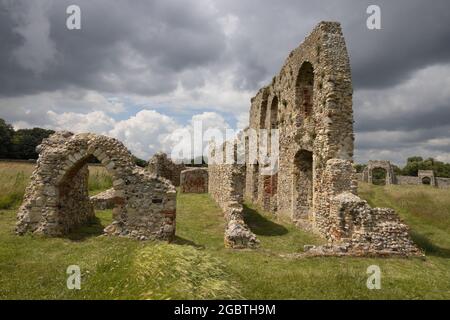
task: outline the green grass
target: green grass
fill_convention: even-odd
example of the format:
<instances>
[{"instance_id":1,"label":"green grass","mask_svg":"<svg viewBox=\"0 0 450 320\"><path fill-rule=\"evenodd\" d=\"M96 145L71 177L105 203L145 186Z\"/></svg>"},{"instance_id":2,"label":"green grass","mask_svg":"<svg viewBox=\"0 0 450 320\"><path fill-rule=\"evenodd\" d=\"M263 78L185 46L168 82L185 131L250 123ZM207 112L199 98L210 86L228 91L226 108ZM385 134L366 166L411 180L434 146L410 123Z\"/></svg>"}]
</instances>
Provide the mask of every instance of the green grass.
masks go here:
<instances>
[{"instance_id":1,"label":"green grass","mask_svg":"<svg viewBox=\"0 0 450 320\"><path fill-rule=\"evenodd\" d=\"M34 169L34 164L17 162L0 162L0 209L14 209L18 207L22 201L26 187L29 183L30 177ZM89 191L92 196L112 187L112 179L103 166L89 166L90 174L88 185Z\"/></svg>"},{"instance_id":2,"label":"green grass","mask_svg":"<svg viewBox=\"0 0 450 320\"><path fill-rule=\"evenodd\" d=\"M89 191L91 195L94 195L99 193L112 187L112 177L111 177L103 166L90 166L89 168L90 174L88 184Z\"/></svg>"},{"instance_id":3,"label":"green grass","mask_svg":"<svg viewBox=\"0 0 450 320\"><path fill-rule=\"evenodd\" d=\"M34 166L28 163L0 162L0 209L9 209L17 207L21 202L24 194L25 188L29 182L29 178L33 170Z\"/></svg>"},{"instance_id":4,"label":"green grass","mask_svg":"<svg viewBox=\"0 0 450 320\"><path fill-rule=\"evenodd\" d=\"M414 239L427 251L427 259L324 258L295 258L289 254L301 252L304 244L320 244L322 240L287 223L280 221L250 205L245 208L246 220L261 242L261 248L257 250L237 250L225 249L223 245L224 220L221 211L207 194L179 194L177 205L177 238L172 244L157 242L140 242L128 239L99 236L106 225L111 222L111 211L98 211L96 220L63 238L46 238L29 235L20 237L13 234L16 210L0 210L0 299L206 299L204 298L293 299L450 299L450 241L449 237L450 191L419 187L383 187L360 185L361 195L373 205L394 207L411 227ZM68 290L66 286L66 268L73 264L80 265L82 273L81 290ZM382 273L382 290L370 290L366 289L367 267L374 264L380 266Z\"/></svg>"},{"instance_id":5,"label":"green grass","mask_svg":"<svg viewBox=\"0 0 450 320\"><path fill-rule=\"evenodd\" d=\"M439 189L428 186L400 186L396 185L380 187L381 186L371 186L367 184L361 184L359 189L360 196L368 201L370 205L374 206L389 207L394 209L408 225L412 226L412 230L411 234L414 240L425 250L426 254L438 255L449 258L450 256L450 189Z\"/></svg>"}]
</instances>

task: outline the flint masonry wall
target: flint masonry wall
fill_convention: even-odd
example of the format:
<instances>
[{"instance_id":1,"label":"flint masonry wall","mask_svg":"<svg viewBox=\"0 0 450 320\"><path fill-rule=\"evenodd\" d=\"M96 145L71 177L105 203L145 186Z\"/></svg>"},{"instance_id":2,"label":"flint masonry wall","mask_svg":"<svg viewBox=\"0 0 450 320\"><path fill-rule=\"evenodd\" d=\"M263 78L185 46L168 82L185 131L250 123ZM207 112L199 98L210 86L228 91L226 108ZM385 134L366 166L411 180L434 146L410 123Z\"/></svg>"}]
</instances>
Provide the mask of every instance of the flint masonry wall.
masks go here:
<instances>
[{"instance_id":1,"label":"flint masonry wall","mask_svg":"<svg viewBox=\"0 0 450 320\"><path fill-rule=\"evenodd\" d=\"M222 146L217 147L211 143L210 149L208 166L209 176L209 184L208 182L209 193L223 211L226 224L224 239L225 246L231 248L255 248L260 244L256 237L250 230L244 221L243 212L243 197L245 181L245 165L233 164L225 164L223 160L223 150L226 149L226 143Z\"/></svg>"},{"instance_id":2,"label":"flint masonry wall","mask_svg":"<svg viewBox=\"0 0 450 320\"><path fill-rule=\"evenodd\" d=\"M445 189L450 188L450 178L446 178L436 177L436 182L438 187L441 188Z\"/></svg>"},{"instance_id":3,"label":"flint masonry wall","mask_svg":"<svg viewBox=\"0 0 450 320\"><path fill-rule=\"evenodd\" d=\"M270 211L276 216L288 218L301 227L315 232L329 241L328 245L315 248L317 254L346 254L353 255L379 253L413 255L421 253L412 243L407 233L407 228L390 209L371 208L356 195L356 178L352 163L354 140L353 128L352 91L350 64L340 24L335 22L320 22L299 47L290 53L279 74L274 77L271 84L261 89L251 101L249 128L245 132L258 132L258 161L247 161L246 170L245 196L264 209ZM260 146L268 145L271 151L271 132L265 135L265 130L279 129L279 155L271 170L267 170L267 157L271 154ZM214 193L217 181L210 181L210 189ZM250 145L245 151L253 150ZM211 170L209 176L215 176Z\"/></svg>"},{"instance_id":4,"label":"flint masonry wall","mask_svg":"<svg viewBox=\"0 0 450 320\"><path fill-rule=\"evenodd\" d=\"M87 163L92 157L96 157L102 163L113 178L114 198L113 223L104 229L106 234L136 238L141 240L152 239L162 239L171 240L175 232L176 198L176 191L174 187L168 180L157 177L136 166L130 153L119 141L108 137L92 134L79 134L75 135L69 132L58 132L43 141L39 148L39 158L23 201L18 213L17 233L22 234L30 232L52 236L60 236L89 221L94 215L94 210L89 198L87 189L88 175Z\"/></svg>"},{"instance_id":5,"label":"flint masonry wall","mask_svg":"<svg viewBox=\"0 0 450 320\"><path fill-rule=\"evenodd\" d=\"M261 174L265 164L260 162L247 166L246 197L252 199L263 208L306 226L314 223L319 198L326 192L321 182L327 161L332 158L353 159L353 132L352 88L350 66L344 38L339 23L331 22L320 22L301 45L289 54L279 74L274 77L271 84L261 89L251 101L249 128L261 132L265 129L280 129L278 170L271 178Z\"/></svg>"},{"instance_id":6,"label":"flint masonry wall","mask_svg":"<svg viewBox=\"0 0 450 320\"><path fill-rule=\"evenodd\" d=\"M328 194L323 200L320 218L316 222L317 227L321 234L329 240L329 245L319 249L320 252L335 251L343 254L360 255L420 255L421 253L409 237L409 229L400 219L394 210L385 208L371 208L366 201L357 196L357 188L355 172L350 161L338 159L328 160L323 183L327 186Z\"/></svg>"},{"instance_id":7,"label":"flint masonry wall","mask_svg":"<svg viewBox=\"0 0 450 320\"><path fill-rule=\"evenodd\" d=\"M184 193L208 193L208 169L204 168L191 168L182 171L180 178L181 181L180 186L180 191Z\"/></svg>"},{"instance_id":8,"label":"flint masonry wall","mask_svg":"<svg viewBox=\"0 0 450 320\"><path fill-rule=\"evenodd\" d=\"M177 164L172 161L166 154L162 152L158 152L150 159L147 166L147 170L152 173L156 175L164 178L170 180L173 185L177 187L180 185L180 176L182 171L186 169L185 164Z\"/></svg>"}]
</instances>

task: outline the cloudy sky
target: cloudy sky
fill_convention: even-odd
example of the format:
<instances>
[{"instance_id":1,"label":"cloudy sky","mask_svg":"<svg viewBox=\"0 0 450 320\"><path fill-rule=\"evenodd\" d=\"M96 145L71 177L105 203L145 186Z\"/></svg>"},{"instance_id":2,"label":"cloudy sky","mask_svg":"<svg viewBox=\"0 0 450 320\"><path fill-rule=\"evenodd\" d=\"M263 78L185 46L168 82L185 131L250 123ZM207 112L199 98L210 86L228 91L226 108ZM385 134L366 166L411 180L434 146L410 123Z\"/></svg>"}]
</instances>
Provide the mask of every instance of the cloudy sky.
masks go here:
<instances>
[{"instance_id":1,"label":"cloudy sky","mask_svg":"<svg viewBox=\"0 0 450 320\"><path fill-rule=\"evenodd\" d=\"M58 0L0 0L0 116L18 128L37 126L79 132L91 131L117 137L139 157L146 158L159 149L167 149L173 132L189 130L194 120L202 120L204 127L214 126L237 128L246 126L251 97L277 73L291 50L297 47L316 24L322 20L341 21L351 59L354 88L354 101L356 144L355 161L362 162L371 159L387 159L401 165L406 157L414 155L430 156L450 162L450 4L448 0L331 1L277 0ZM67 30L66 25L66 7L76 3L81 9L81 30ZM381 30L368 30L366 9L371 3L381 6Z\"/></svg>"}]
</instances>

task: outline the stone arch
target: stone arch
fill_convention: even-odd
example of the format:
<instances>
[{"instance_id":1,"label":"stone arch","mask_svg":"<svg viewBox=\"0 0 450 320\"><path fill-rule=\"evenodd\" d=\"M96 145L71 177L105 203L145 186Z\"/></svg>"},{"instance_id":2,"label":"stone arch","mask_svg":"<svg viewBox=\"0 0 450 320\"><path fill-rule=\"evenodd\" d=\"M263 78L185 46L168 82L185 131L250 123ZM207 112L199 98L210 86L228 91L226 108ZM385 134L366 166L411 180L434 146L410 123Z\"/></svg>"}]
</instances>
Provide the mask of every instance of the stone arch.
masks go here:
<instances>
[{"instance_id":1,"label":"stone arch","mask_svg":"<svg viewBox=\"0 0 450 320\"><path fill-rule=\"evenodd\" d=\"M260 115L259 128L263 129L265 126L267 111L268 102L267 99L264 99L261 104L260 111Z\"/></svg>"},{"instance_id":2,"label":"stone arch","mask_svg":"<svg viewBox=\"0 0 450 320\"><path fill-rule=\"evenodd\" d=\"M363 172L363 181L368 183L370 184L374 184L373 174L375 169L382 169L386 171L385 180L385 185L390 185L395 184L396 180L394 169L390 162L389 161L375 160L370 160L367 165Z\"/></svg>"},{"instance_id":3,"label":"stone arch","mask_svg":"<svg viewBox=\"0 0 450 320\"><path fill-rule=\"evenodd\" d=\"M308 220L312 214L313 198L313 172L314 168L313 161L313 152L303 149L298 151L295 155L293 163L293 167L292 204L292 218L295 220Z\"/></svg>"},{"instance_id":4,"label":"stone arch","mask_svg":"<svg viewBox=\"0 0 450 320\"><path fill-rule=\"evenodd\" d=\"M298 72L296 83L295 95L296 105L299 109L299 116L306 118L312 114L313 110L314 88L314 70L313 66L310 62L306 61L302 63L302 64Z\"/></svg>"},{"instance_id":5,"label":"stone arch","mask_svg":"<svg viewBox=\"0 0 450 320\"><path fill-rule=\"evenodd\" d=\"M40 154L36 169L33 174L22 205L18 213L17 233L22 234L29 232L39 233L51 236L61 236L92 218L94 213L87 189L88 170L87 166L88 160L95 156L113 177L114 198L113 223L104 229L107 234L137 238L142 240L151 239L172 239L175 232L176 191L174 187L168 180L158 177L135 165L132 156L122 143L115 139L104 136L92 134L81 134L75 135L69 132L58 132L43 141L38 150Z\"/></svg>"},{"instance_id":6,"label":"stone arch","mask_svg":"<svg viewBox=\"0 0 450 320\"><path fill-rule=\"evenodd\" d=\"M431 183L431 178L429 177L423 177L421 181L422 181L422 184L426 185L430 185Z\"/></svg>"}]
</instances>

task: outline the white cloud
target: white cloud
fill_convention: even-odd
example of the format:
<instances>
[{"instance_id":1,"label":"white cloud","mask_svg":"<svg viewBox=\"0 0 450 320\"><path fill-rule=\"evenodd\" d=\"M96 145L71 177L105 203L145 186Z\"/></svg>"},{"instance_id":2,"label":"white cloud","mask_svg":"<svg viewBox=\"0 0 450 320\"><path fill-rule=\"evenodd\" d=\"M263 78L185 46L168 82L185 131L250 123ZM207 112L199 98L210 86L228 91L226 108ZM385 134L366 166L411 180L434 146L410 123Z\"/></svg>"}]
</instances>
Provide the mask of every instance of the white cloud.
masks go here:
<instances>
[{"instance_id":1,"label":"white cloud","mask_svg":"<svg viewBox=\"0 0 450 320\"><path fill-rule=\"evenodd\" d=\"M126 120L120 121L115 124L113 129L109 131L109 135L115 137L121 141L137 156L141 158L147 158L152 154L160 150L167 151L167 145L165 145L167 137L170 134L180 126L171 118L165 115L159 113L153 110L143 110Z\"/></svg>"},{"instance_id":2,"label":"white cloud","mask_svg":"<svg viewBox=\"0 0 450 320\"><path fill-rule=\"evenodd\" d=\"M47 113L50 123L49 127L56 130L67 130L75 132L91 132L101 134L107 134L109 130L115 126L115 120L108 116L102 111L97 111L85 114L76 113L70 112L66 112L59 114L52 111L48 111Z\"/></svg>"}]
</instances>

